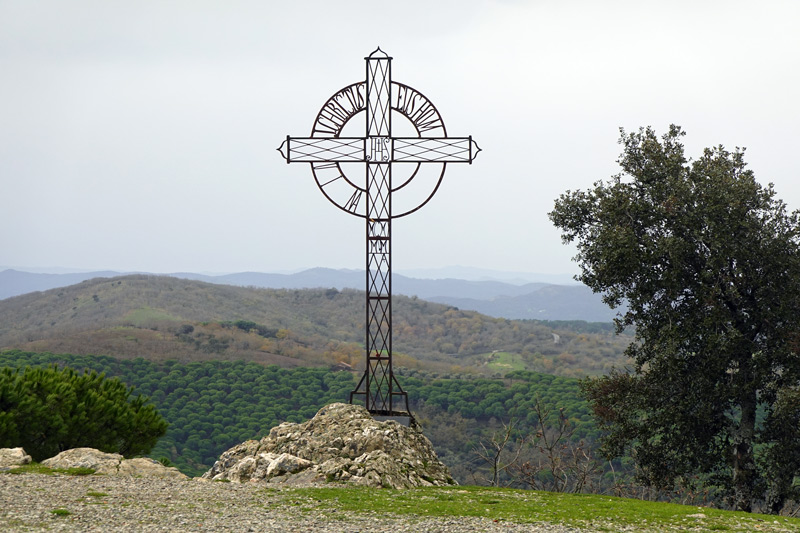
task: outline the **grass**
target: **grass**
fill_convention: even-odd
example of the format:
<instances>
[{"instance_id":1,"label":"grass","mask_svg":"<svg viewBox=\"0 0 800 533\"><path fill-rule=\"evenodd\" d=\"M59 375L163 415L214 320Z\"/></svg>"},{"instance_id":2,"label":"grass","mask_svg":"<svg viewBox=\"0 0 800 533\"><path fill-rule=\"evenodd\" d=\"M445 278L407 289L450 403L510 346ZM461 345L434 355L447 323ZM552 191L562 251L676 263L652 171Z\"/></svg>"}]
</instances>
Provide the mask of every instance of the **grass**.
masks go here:
<instances>
[{"instance_id":1,"label":"grass","mask_svg":"<svg viewBox=\"0 0 800 533\"><path fill-rule=\"evenodd\" d=\"M9 470L5 473L12 474L30 474L28 473L49 475L58 474L63 474L76 476L91 475L95 473L95 469L79 467L63 469L65 468L50 468L41 464L36 462L33 462L26 465L22 465Z\"/></svg>"},{"instance_id":2,"label":"grass","mask_svg":"<svg viewBox=\"0 0 800 533\"><path fill-rule=\"evenodd\" d=\"M483 356L489 360L487 366L494 372L498 372L504 375L509 372L520 370L526 370L527 368L520 354L506 352L495 352L491 354L487 354Z\"/></svg>"},{"instance_id":3,"label":"grass","mask_svg":"<svg viewBox=\"0 0 800 533\"><path fill-rule=\"evenodd\" d=\"M137 327L147 327L155 323L162 322L178 322L182 319L163 310L146 307L136 309L132 309L124 315L123 320Z\"/></svg>"},{"instance_id":4,"label":"grass","mask_svg":"<svg viewBox=\"0 0 800 533\"><path fill-rule=\"evenodd\" d=\"M322 512L333 519L345 519L348 514L377 513L411 517L479 517L499 523L534 524L555 524L598 531L616 532L622 529L631 532L712 531L741 532L800 532L800 519L720 510L711 508L654 502L590 494L568 494L471 486L437 487L400 490L335 485L321 488L274 489L268 488L259 490L266 505L289 504L297 513L307 513L317 516ZM62 473L83 475L88 469L50 469L36 463L8 471L47 474ZM89 489L86 498L104 498L109 494ZM55 517L73 514L68 509L58 508L50 511Z\"/></svg>"},{"instance_id":5,"label":"grass","mask_svg":"<svg viewBox=\"0 0 800 533\"><path fill-rule=\"evenodd\" d=\"M587 494L567 494L467 486L398 490L346 487L297 489L283 493L283 498L296 501L299 497L304 500L299 507L307 512L342 511L357 513L379 512L406 515L440 517L453 516L482 517L499 522L530 523L550 523L612 532L624 527L631 531L675 531L684 530L745 532L754 531L800 531L800 519L729 511L693 506L654 502Z\"/></svg>"}]
</instances>

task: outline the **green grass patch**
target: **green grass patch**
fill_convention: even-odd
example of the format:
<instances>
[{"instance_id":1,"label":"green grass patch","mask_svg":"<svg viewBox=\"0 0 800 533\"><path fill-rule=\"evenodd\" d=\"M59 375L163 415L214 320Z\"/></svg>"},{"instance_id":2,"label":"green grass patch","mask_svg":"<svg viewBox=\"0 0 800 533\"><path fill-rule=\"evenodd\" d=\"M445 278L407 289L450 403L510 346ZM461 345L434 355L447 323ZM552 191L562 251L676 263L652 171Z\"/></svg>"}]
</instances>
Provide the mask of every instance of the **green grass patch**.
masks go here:
<instances>
[{"instance_id":1,"label":"green grass patch","mask_svg":"<svg viewBox=\"0 0 800 533\"><path fill-rule=\"evenodd\" d=\"M163 310L146 307L134 309L125 314L123 321L136 327L145 328L161 322L178 322L183 320L180 317L174 316Z\"/></svg>"},{"instance_id":2,"label":"green grass patch","mask_svg":"<svg viewBox=\"0 0 800 533\"><path fill-rule=\"evenodd\" d=\"M95 491L90 491L87 491L86 497L100 498L108 496L108 494L103 492Z\"/></svg>"},{"instance_id":3,"label":"green grass patch","mask_svg":"<svg viewBox=\"0 0 800 533\"><path fill-rule=\"evenodd\" d=\"M57 508L50 511L50 513L56 516L68 516L72 514L72 512L66 509L61 508Z\"/></svg>"},{"instance_id":4,"label":"green grass patch","mask_svg":"<svg viewBox=\"0 0 800 533\"><path fill-rule=\"evenodd\" d=\"M360 513L378 512L405 515L446 517L450 516L481 517L500 522L559 524L605 531L617 531L623 527L630 531L676 531L689 529L739 532L752 531L800 531L800 519L729 511L693 506L654 502L587 494L567 494L468 486L399 490L346 487L298 489L282 493L283 498L299 503L297 499L305 499L299 507L306 511L312 509L316 512L333 510Z\"/></svg>"},{"instance_id":5,"label":"green grass patch","mask_svg":"<svg viewBox=\"0 0 800 533\"><path fill-rule=\"evenodd\" d=\"M521 370L526 370L526 366L520 354L508 352L494 352L485 356L488 361L487 366L492 372L499 373L504 375L509 372Z\"/></svg>"},{"instance_id":6,"label":"green grass patch","mask_svg":"<svg viewBox=\"0 0 800 533\"><path fill-rule=\"evenodd\" d=\"M26 465L22 465L4 472L10 474L42 474L47 475L62 474L78 476L95 474L95 469L79 467L73 468L51 468L36 462L33 462Z\"/></svg>"}]
</instances>

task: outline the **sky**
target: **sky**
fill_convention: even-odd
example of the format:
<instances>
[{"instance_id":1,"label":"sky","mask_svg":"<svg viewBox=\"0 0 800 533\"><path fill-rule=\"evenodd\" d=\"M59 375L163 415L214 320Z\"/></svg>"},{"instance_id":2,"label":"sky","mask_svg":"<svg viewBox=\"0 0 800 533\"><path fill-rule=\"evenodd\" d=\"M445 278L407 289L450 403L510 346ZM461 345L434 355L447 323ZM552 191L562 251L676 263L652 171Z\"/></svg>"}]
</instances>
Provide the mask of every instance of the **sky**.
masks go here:
<instances>
[{"instance_id":1,"label":"sky","mask_svg":"<svg viewBox=\"0 0 800 533\"><path fill-rule=\"evenodd\" d=\"M450 136L472 136L483 150L472 164L449 164L437 195L418 212L392 222L392 259L394 272L456 265L506 271L558 274L577 274L573 247L564 245L547 216L556 198L567 190L585 189L618 173L619 131L651 126L661 134L673 123L684 127L687 156L698 157L707 146L746 147L746 160L761 184L772 183L790 209L800 209L800 6L796 0L726 1L579 0L307 1L56 1L0 0L0 206L0 267L167 272L284 272L316 267L363 269L365 262L365 222L336 209L319 191L308 164L287 164L276 149L287 136L308 137L319 109L339 89L365 79L364 58L379 47L392 57L392 80L415 88L437 107ZM363 112L345 126L357 136L363 121Z\"/></svg>"}]
</instances>

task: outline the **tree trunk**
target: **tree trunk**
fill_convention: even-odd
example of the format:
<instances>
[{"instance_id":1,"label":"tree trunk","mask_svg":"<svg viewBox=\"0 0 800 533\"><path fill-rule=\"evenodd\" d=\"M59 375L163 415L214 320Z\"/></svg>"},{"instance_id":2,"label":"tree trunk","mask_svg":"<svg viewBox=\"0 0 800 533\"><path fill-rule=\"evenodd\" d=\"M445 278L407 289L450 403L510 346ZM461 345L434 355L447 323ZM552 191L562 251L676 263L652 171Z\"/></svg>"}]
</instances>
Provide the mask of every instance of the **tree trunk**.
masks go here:
<instances>
[{"instance_id":1,"label":"tree trunk","mask_svg":"<svg viewBox=\"0 0 800 533\"><path fill-rule=\"evenodd\" d=\"M748 383L746 395L740 401L741 415L738 431L733 443L733 482L734 486L733 505L735 510L751 512L752 508L757 477L753 448L755 434L756 410L757 403L756 392Z\"/></svg>"}]
</instances>

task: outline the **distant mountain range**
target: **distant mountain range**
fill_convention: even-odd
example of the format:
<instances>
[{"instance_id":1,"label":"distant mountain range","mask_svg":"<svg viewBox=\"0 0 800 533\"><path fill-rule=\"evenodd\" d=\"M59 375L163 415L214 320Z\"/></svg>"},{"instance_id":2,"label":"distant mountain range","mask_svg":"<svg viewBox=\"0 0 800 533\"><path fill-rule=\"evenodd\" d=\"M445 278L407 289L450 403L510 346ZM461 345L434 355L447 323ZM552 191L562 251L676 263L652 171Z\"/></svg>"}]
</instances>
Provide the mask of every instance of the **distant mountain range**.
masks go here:
<instances>
[{"instance_id":1,"label":"distant mountain range","mask_svg":"<svg viewBox=\"0 0 800 533\"><path fill-rule=\"evenodd\" d=\"M493 317L513 319L560 320L582 320L590 322L610 322L616 313L603 304L599 296L583 285L568 285L539 282L519 283L492 280L440 279L426 279L410 277L394 273L392 281L392 290L394 294L418 297L428 301L446 304L466 310L473 310ZM366 273L356 270L341 270L322 268L313 268L292 274L246 272L223 275L208 275L192 273L169 273L173 277L234 286L285 289L326 288L364 290ZM8 269L0 272L0 299L76 284L86 280L102 277L107 278L125 275L119 272L105 271L77 273L37 273Z\"/></svg>"}]
</instances>

